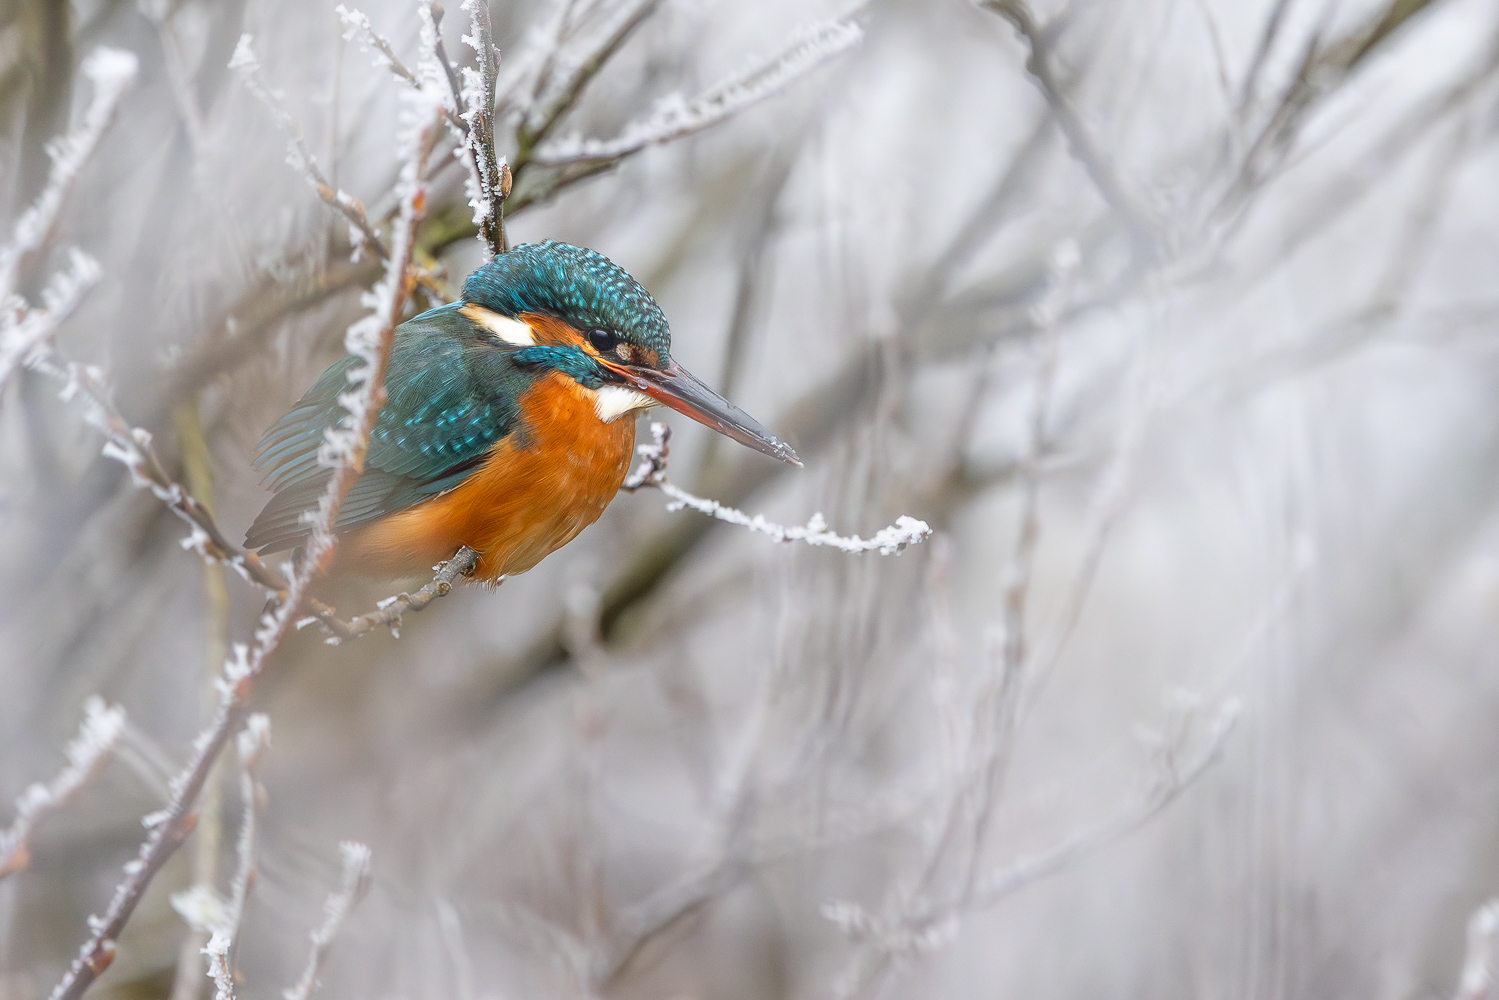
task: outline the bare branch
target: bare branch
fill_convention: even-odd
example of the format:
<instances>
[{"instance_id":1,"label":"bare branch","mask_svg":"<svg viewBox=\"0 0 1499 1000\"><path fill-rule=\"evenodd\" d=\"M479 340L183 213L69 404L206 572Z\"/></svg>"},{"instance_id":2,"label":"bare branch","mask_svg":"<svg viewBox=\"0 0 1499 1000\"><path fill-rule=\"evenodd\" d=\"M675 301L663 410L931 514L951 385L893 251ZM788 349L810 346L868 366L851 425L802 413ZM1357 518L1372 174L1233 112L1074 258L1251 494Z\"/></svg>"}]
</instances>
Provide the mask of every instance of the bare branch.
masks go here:
<instances>
[{"instance_id":1,"label":"bare branch","mask_svg":"<svg viewBox=\"0 0 1499 1000\"><path fill-rule=\"evenodd\" d=\"M389 69L392 73L414 87L421 87L417 77L397 56L389 39L374 29L368 16L358 9L351 9L340 2L334 9L345 27L343 38L347 41L360 40L362 48L376 51L375 64L379 67Z\"/></svg>"},{"instance_id":2,"label":"bare branch","mask_svg":"<svg viewBox=\"0 0 1499 1000\"><path fill-rule=\"evenodd\" d=\"M855 904L839 901L824 905L822 914L854 941L872 946L840 979L839 996L860 996L884 973L893 957L922 955L950 941L963 914L996 904L1027 885L1063 870L1086 855L1139 829L1169 806L1221 757L1222 750L1240 714L1239 702L1228 699L1199 726L1200 709L1188 702L1156 752L1156 766L1145 790L1121 812L1107 821L1079 830L1043 851L1024 857L983 877L976 886L942 902L923 901L896 915L875 914ZM1191 750L1201 728L1200 749Z\"/></svg>"},{"instance_id":3,"label":"bare branch","mask_svg":"<svg viewBox=\"0 0 1499 1000\"><path fill-rule=\"evenodd\" d=\"M70 248L68 267L52 276L42 293L43 304L40 308L28 307L17 298L18 313L12 316L0 315L0 392L18 367L35 364L48 349L61 324L78 306L87 292L99 279L101 272L98 263L82 251Z\"/></svg>"},{"instance_id":4,"label":"bare branch","mask_svg":"<svg viewBox=\"0 0 1499 1000\"><path fill-rule=\"evenodd\" d=\"M252 687L306 603L313 580L325 569L337 543L333 531L344 496L359 473L372 424L383 402L383 378L390 347L413 283L409 259L416 228L425 209L424 171L437 131L436 105L424 92L414 92L403 138L402 209L385 278L373 291L374 313L349 328L348 348L366 359L366 365L350 372L351 391L340 398L352 419L342 434L331 434L319 457L334 465L334 474L322 499L302 565L287 586L285 594L262 618L251 647L239 646L225 667L221 700L213 722L197 738L191 763L172 783L173 797L166 808L150 818L151 833L125 872L103 917L89 919L90 936L51 996L52 1000L77 1000L114 958L115 943L156 873L187 836L195 821L191 811L217 756L245 720Z\"/></svg>"},{"instance_id":5,"label":"bare branch","mask_svg":"<svg viewBox=\"0 0 1499 1000\"><path fill-rule=\"evenodd\" d=\"M471 574L477 564L479 556L477 552L465 545L450 559L437 565L433 580L412 595L404 592L381 601L377 610L345 622L338 619L334 609L314 605L314 615L299 622L298 627L315 622L320 623L330 634L328 640L329 644L337 644L342 640L358 638L379 627L388 627L393 636L399 637L399 630L406 612L424 610L434 599L447 595L458 580Z\"/></svg>"},{"instance_id":6,"label":"bare branch","mask_svg":"<svg viewBox=\"0 0 1499 1000\"><path fill-rule=\"evenodd\" d=\"M236 850L237 866L228 901L222 900L211 885L200 883L189 890L172 895L172 905L193 929L212 934L201 952L208 957L208 974L216 984L216 1000L234 1000L234 952L246 902L255 877L254 856L259 813L264 800L264 790L257 778L257 765L270 740L269 719L258 713L248 717L237 739L237 747L241 764L240 786L242 817Z\"/></svg>"},{"instance_id":7,"label":"bare branch","mask_svg":"<svg viewBox=\"0 0 1499 1000\"><path fill-rule=\"evenodd\" d=\"M109 758L120 737L125 721L124 710L117 706L108 706L99 698L91 697L84 704L85 715L77 735L65 748L66 766L50 783L30 785L16 802L16 817L8 828L0 830L0 880L27 867L30 861L28 840L33 829L47 817L61 810L98 772Z\"/></svg>"},{"instance_id":8,"label":"bare branch","mask_svg":"<svg viewBox=\"0 0 1499 1000\"><path fill-rule=\"evenodd\" d=\"M1046 27L1038 24L1026 0L986 0L981 6L1009 21L1031 52L1026 67L1042 93L1068 143L1071 152L1083 166L1103 197L1120 217L1141 249L1154 253L1158 239L1157 226L1146 208L1125 186L1066 95L1052 63L1051 44Z\"/></svg>"},{"instance_id":9,"label":"bare branch","mask_svg":"<svg viewBox=\"0 0 1499 1000\"><path fill-rule=\"evenodd\" d=\"M636 447L643 460L626 478L620 489L632 492L644 487L656 488L670 498L667 510L674 511L689 507L714 518L764 534L779 542L799 541L814 546L830 546L852 554L873 551L886 555L896 554L908 546L922 542L932 535L931 528L926 522L904 515L866 540L858 536L842 536L829 531L821 513L814 514L805 526L788 527L768 521L761 515L750 516L739 510L687 492L669 481L665 476L669 451L670 427L655 421L650 427L656 443Z\"/></svg>"},{"instance_id":10,"label":"bare branch","mask_svg":"<svg viewBox=\"0 0 1499 1000\"><path fill-rule=\"evenodd\" d=\"M229 68L238 72L247 89L270 110L273 118L288 138L288 163L300 172L323 201L345 216L351 226L350 234L356 260L362 246L368 245L381 260L389 260L391 252L368 217L363 202L341 189L334 188L325 177L307 146L300 126L275 93L263 81L259 64L252 47L252 35L242 34L229 64Z\"/></svg>"},{"instance_id":11,"label":"bare branch","mask_svg":"<svg viewBox=\"0 0 1499 1000\"><path fill-rule=\"evenodd\" d=\"M94 151L103 133L112 120L120 99L136 77L138 62L134 53L102 47L93 51L81 67L94 89L93 97L80 126L52 144L48 150L53 162L48 181L40 196L17 220L10 243L0 246L0 322L12 311L11 296L15 294L19 269L25 259L45 247L52 238L61 208L77 176Z\"/></svg>"},{"instance_id":12,"label":"bare branch","mask_svg":"<svg viewBox=\"0 0 1499 1000\"><path fill-rule=\"evenodd\" d=\"M389 38L374 29L368 16L358 9L351 9L340 3L335 10L346 27L342 37L347 41L359 38L362 49L375 51L375 65L379 68L387 69L398 78L413 87L420 89L424 86L417 73L408 68L397 55ZM436 21L427 21L433 10L440 11L440 5L430 1L421 7L425 29L428 23L432 24L434 34L431 40L423 38L424 49L430 45L434 59L438 59L445 70L451 75L451 67L447 62L440 36L435 34ZM456 114L456 103L454 109L444 106L443 113L449 124L462 134L467 130L466 123Z\"/></svg>"},{"instance_id":13,"label":"bare branch","mask_svg":"<svg viewBox=\"0 0 1499 1000\"><path fill-rule=\"evenodd\" d=\"M283 991L283 1000L309 1000L319 985L318 976L323 959L349 914L369 888L371 854L368 847L356 842L346 841L339 844L343 868L340 888L328 896L324 904L324 920L310 935L311 949L302 976L294 986Z\"/></svg>"},{"instance_id":14,"label":"bare branch","mask_svg":"<svg viewBox=\"0 0 1499 1000\"><path fill-rule=\"evenodd\" d=\"M781 53L717 84L687 103L675 94L659 102L651 114L627 125L614 140L583 139L579 136L548 142L536 150L532 159L538 164L554 166L618 161L649 146L667 143L715 125L753 104L774 95L833 58L853 48L864 35L858 25L848 20L833 20L805 29Z\"/></svg>"},{"instance_id":15,"label":"bare branch","mask_svg":"<svg viewBox=\"0 0 1499 1000\"><path fill-rule=\"evenodd\" d=\"M564 7L556 27L558 37L543 40L546 55L543 70L537 77L530 105L525 109L517 133L517 170L521 169L529 159L533 149L550 135L575 105L590 82L643 22L656 10L660 0L628 0L613 21L582 41L570 46L561 35L566 29L571 9Z\"/></svg>"},{"instance_id":16,"label":"bare branch","mask_svg":"<svg viewBox=\"0 0 1499 1000\"><path fill-rule=\"evenodd\" d=\"M125 465L135 485L148 490L191 528L189 536L181 543L207 561L224 563L244 578L273 592L283 592L288 585L272 570L264 565L256 553L245 550L230 542L207 507L169 476L155 452L151 433L130 424L113 403L112 394L101 369L64 361L50 350L32 362L31 367L64 380L63 399L79 397L84 401L83 419L107 438L102 454Z\"/></svg>"},{"instance_id":17,"label":"bare branch","mask_svg":"<svg viewBox=\"0 0 1499 1000\"><path fill-rule=\"evenodd\" d=\"M464 0L462 8L470 13L470 34L463 39L476 51L478 69L464 67L462 93L464 110L461 116L467 125L467 140L472 172L470 178L470 204L474 210L474 221L491 254L498 255L508 250L503 223L503 203L509 194L511 185L509 167L495 155L495 89L498 72L498 56L493 44L487 0Z\"/></svg>"}]
</instances>

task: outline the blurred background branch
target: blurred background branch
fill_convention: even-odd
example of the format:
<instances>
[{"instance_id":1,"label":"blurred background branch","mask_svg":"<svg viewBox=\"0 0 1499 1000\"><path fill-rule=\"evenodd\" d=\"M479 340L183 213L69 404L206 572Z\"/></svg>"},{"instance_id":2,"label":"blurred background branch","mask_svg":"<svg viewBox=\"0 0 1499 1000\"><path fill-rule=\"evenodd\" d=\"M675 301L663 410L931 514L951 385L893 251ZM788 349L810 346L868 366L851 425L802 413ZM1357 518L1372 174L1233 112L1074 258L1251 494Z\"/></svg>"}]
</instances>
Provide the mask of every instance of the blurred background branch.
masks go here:
<instances>
[{"instance_id":1,"label":"blurred background branch","mask_svg":"<svg viewBox=\"0 0 1499 1000\"><path fill-rule=\"evenodd\" d=\"M297 574L244 555L232 541L264 500L249 464L257 437L338 353L391 259L417 293L385 300L389 322L452 297L464 275L507 242L557 238L598 248L642 278L673 320L673 351L798 448L801 473L678 424L670 477L686 494L792 526L812 511L863 539L905 514L933 528L932 541L883 560L780 545L646 496L621 496L593 530L497 592L436 581L348 583L321 597L403 635L329 648L314 628L261 643L255 708L276 718L277 747L255 765L274 807L203 768L195 832L186 806L157 827L169 848L148 856L128 924L90 929L114 958L90 995L204 997L207 932L172 909L173 895L237 902L223 988L252 997L281 982L365 996L962 996L970 993L1412 997L1492 993L1493 801L1499 447L1491 272L1499 20L1490 4L1458 0L760 4L579 0L464 6L373 0L354 9L267 0L65 3L19 0L0 11L0 453L6 519L0 650L0 822L0 998L41 995L73 959L85 920L140 845L140 816L194 797L169 781L202 753L204 670ZM106 757L68 754L67 808L39 815L31 784L51 773L93 694L128 712ZM421 217L393 157L413 87L434 92ZM227 69L248 34L273 115ZM318 935L327 887L347 879L335 931ZM352 867L331 847L352 837L382 859ZM89 62L100 46L139 58L128 95L122 61Z\"/></svg>"}]
</instances>

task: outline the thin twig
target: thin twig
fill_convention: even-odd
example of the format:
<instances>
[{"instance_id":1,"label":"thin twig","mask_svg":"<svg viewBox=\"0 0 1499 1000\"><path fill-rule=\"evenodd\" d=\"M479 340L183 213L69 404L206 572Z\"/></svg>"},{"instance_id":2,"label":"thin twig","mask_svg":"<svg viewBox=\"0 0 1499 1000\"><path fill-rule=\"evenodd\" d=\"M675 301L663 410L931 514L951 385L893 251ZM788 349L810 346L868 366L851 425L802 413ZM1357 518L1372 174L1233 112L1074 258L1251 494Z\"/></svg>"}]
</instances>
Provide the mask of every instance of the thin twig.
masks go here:
<instances>
[{"instance_id":1,"label":"thin twig","mask_svg":"<svg viewBox=\"0 0 1499 1000\"><path fill-rule=\"evenodd\" d=\"M420 89L423 85L416 74L398 57L389 38L374 29L368 16L357 8L352 9L340 3L334 10L346 27L342 38L347 41L359 39L363 48L367 50L373 49L376 54L375 61L376 67L390 70L392 74L411 86ZM466 132L467 126L454 110L444 106L443 113L449 124L460 132ZM432 44L438 57L447 71L451 72L451 66L446 64L446 55L443 49L440 36L435 36ZM440 5L433 2L434 26L440 21Z\"/></svg>"},{"instance_id":2,"label":"thin twig","mask_svg":"<svg viewBox=\"0 0 1499 1000\"><path fill-rule=\"evenodd\" d=\"M0 247L0 319L11 311L11 297L16 291L18 275L23 261L46 246L52 239L62 207L81 169L91 156L104 132L112 121L121 97L135 79L138 61L134 53L100 46L82 64L81 70L95 90L81 125L58 140L51 148L52 166L47 183L35 202L16 221L11 241Z\"/></svg>"},{"instance_id":3,"label":"thin twig","mask_svg":"<svg viewBox=\"0 0 1499 1000\"><path fill-rule=\"evenodd\" d=\"M463 9L469 12L471 33L463 38L477 53L478 69L464 67L462 93L464 110L461 116L467 124L467 142L472 170L470 178L470 203L474 210L474 222L479 228L479 233L493 255L500 255L508 250L503 221L503 203L509 194L511 183L509 166L497 158L495 146L495 89L498 72L497 53L493 44L487 0L464 0Z\"/></svg>"},{"instance_id":4,"label":"thin twig","mask_svg":"<svg viewBox=\"0 0 1499 1000\"><path fill-rule=\"evenodd\" d=\"M895 554L930 537L933 529L925 522L903 514L891 525L881 529L867 540L857 536L842 536L828 530L822 513L814 513L805 526L784 526L767 520L758 514L752 516L714 500L696 496L671 483L665 475L669 453L670 427L654 421L651 426L654 442L636 447L642 461L624 480L621 489L631 492L646 487L658 489L670 499L667 509L671 511L691 508L714 518L764 534L779 542L799 541L814 546L830 546L852 554L877 550L882 555Z\"/></svg>"},{"instance_id":5,"label":"thin twig","mask_svg":"<svg viewBox=\"0 0 1499 1000\"><path fill-rule=\"evenodd\" d=\"M187 892L173 896L173 906L196 930L207 930L211 935L202 952L208 959L208 975L214 980L217 1000L235 1000L234 973L236 945L247 899L255 878L254 856L259 812L264 802L264 791L257 778L258 763L270 740L269 720L264 714L257 713L248 717L237 739L237 748L241 763L240 786L242 817L236 849L237 866L228 901L221 901L211 886L200 884Z\"/></svg>"},{"instance_id":6,"label":"thin twig","mask_svg":"<svg viewBox=\"0 0 1499 1000\"><path fill-rule=\"evenodd\" d=\"M1087 172L1099 192L1124 222L1139 247L1146 252L1155 252L1158 240L1157 227L1148 210L1126 187L1065 93L1052 62L1051 41L1047 27L1038 23L1025 0L985 0L982 6L1009 22L1031 51L1025 66L1042 93L1068 143L1070 151Z\"/></svg>"},{"instance_id":7,"label":"thin twig","mask_svg":"<svg viewBox=\"0 0 1499 1000\"><path fill-rule=\"evenodd\" d=\"M555 166L618 161L649 146L664 144L695 133L729 118L749 106L778 93L828 61L855 46L864 36L858 25L843 18L815 25L801 32L780 54L718 83L687 103L678 94L661 101L647 117L626 125L616 139L604 141L574 137L547 142L534 152L533 161L542 165Z\"/></svg>"},{"instance_id":8,"label":"thin twig","mask_svg":"<svg viewBox=\"0 0 1499 1000\"><path fill-rule=\"evenodd\" d=\"M301 173L322 200L345 216L351 225L351 236L356 256L362 246L368 245L381 260L389 260L392 252L369 219L363 202L346 191L335 187L328 181L308 147L299 124L282 103L279 96L268 87L261 76L261 69L252 47L252 36L247 33L241 36L229 64L230 69L237 71L246 87L271 113L278 126L288 138L288 162Z\"/></svg>"},{"instance_id":9,"label":"thin twig","mask_svg":"<svg viewBox=\"0 0 1499 1000\"><path fill-rule=\"evenodd\" d=\"M1183 725L1170 744L1162 748L1157 771L1143 793L1114 817L1074 833L1041 852L1025 856L982 877L975 891L937 904L928 904L896 923L873 914L854 904L833 902L823 907L823 914L853 940L875 942L881 951L904 953L927 951L950 935L956 919L969 909L991 906L1024 887L1066 868L1082 857L1142 827L1172 803L1217 762L1241 711L1238 702L1231 700L1221 704L1208 721L1201 749L1181 760L1184 743L1192 737L1191 725Z\"/></svg>"},{"instance_id":10,"label":"thin twig","mask_svg":"<svg viewBox=\"0 0 1499 1000\"><path fill-rule=\"evenodd\" d=\"M10 241L0 246L0 392L16 369L35 360L56 333L61 322L76 308L86 291L97 282L100 272L96 262L78 249L70 250L68 267L54 275L43 290L41 308L31 306L18 293L22 264L49 244L55 232L62 207L76 179L114 117L123 94L133 82L138 64L133 53L100 47L83 62L82 71L93 85L93 97L80 125L49 147L53 165L43 191L16 221Z\"/></svg>"},{"instance_id":11,"label":"thin twig","mask_svg":"<svg viewBox=\"0 0 1499 1000\"><path fill-rule=\"evenodd\" d=\"M332 439L320 455L335 471L323 496L302 565L287 586L284 598L262 617L251 647L238 646L225 668L221 700L213 722L197 737L190 765L172 782L173 797L166 808L151 818L151 832L134 860L128 864L104 917L89 919L90 936L51 996L51 1000L77 1000L113 959L116 941L154 877L192 829L195 819L191 811L218 755L245 721L252 686L304 607L313 580L327 567L336 543L333 530L344 496L358 474L373 423L383 401L383 375L390 348L413 282L409 259L416 228L425 209L424 171L437 132L435 107L425 94L417 94L403 144L404 162L401 175L402 209L385 278L374 290L375 312L349 328L349 350L365 357L367 365L351 374L351 389L344 399L352 418L347 432Z\"/></svg>"},{"instance_id":12,"label":"thin twig","mask_svg":"<svg viewBox=\"0 0 1499 1000\"><path fill-rule=\"evenodd\" d=\"M117 706L108 706L98 697L90 697L84 704L84 718L77 735L65 748L66 767L48 784L34 783L24 791L16 802L16 816L10 826L0 831L0 880L27 867L30 861L28 840L34 828L47 817L61 810L98 772L108 760L121 735L125 720L124 710Z\"/></svg>"},{"instance_id":13,"label":"thin twig","mask_svg":"<svg viewBox=\"0 0 1499 1000\"><path fill-rule=\"evenodd\" d=\"M464 544L451 559L438 563L433 579L414 594L404 592L381 601L376 611L345 621L339 620L334 609L315 605L313 616L298 622L299 627L315 622L320 623L329 633L328 643L337 645L341 640L356 639L380 627L388 627L393 635L398 637L404 614L424 610L434 599L447 595L458 580L471 574L478 563L479 554Z\"/></svg>"},{"instance_id":14,"label":"thin twig","mask_svg":"<svg viewBox=\"0 0 1499 1000\"><path fill-rule=\"evenodd\" d=\"M311 949L301 977L295 985L283 991L283 1000L308 1000L319 986L318 975L325 955L349 914L369 888L371 854L368 847L356 842L346 841L339 844L342 861L342 877L339 889L328 896L324 904L324 920L310 935Z\"/></svg>"}]
</instances>

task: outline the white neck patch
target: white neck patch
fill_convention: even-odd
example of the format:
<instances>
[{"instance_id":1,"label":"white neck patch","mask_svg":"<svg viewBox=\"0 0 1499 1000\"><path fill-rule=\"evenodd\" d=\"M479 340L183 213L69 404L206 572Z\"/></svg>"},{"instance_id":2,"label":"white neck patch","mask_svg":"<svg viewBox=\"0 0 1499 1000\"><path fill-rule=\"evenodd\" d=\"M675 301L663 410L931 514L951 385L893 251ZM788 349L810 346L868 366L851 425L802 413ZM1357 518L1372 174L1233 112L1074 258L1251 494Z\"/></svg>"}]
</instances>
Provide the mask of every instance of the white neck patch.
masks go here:
<instances>
[{"instance_id":1,"label":"white neck patch","mask_svg":"<svg viewBox=\"0 0 1499 1000\"><path fill-rule=\"evenodd\" d=\"M623 386L613 385L606 385L595 391L595 407L598 418L603 422L608 423L620 417L638 410L658 405L656 400L637 391Z\"/></svg>"},{"instance_id":2,"label":"white neck patch","mask_svg":"<svg viewBox=\"0 0 1499 1000\"><path fill-rule=\"evenodd\" d=\"M504 315L474 303L466 303L458 311L471 321L491 332L498 340L514 345L524 347L536 346L536 342L532 328L524 321Z\"/></svg>"}]
</instances>

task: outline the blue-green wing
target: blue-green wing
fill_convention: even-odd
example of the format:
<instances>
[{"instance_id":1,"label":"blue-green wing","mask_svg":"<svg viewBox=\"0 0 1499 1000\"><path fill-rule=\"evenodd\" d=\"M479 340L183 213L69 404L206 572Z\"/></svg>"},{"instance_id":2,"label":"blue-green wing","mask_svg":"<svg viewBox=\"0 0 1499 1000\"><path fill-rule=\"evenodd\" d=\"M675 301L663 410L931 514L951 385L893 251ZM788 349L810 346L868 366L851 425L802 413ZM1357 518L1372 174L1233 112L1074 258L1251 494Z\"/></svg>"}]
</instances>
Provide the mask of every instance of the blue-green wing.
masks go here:
<instances>
[{"instance_id":1,"label":"blue-green wing","mask_svg":"<svg viewBox=\"0 0 1499 1000\"><path fill-rule=\"evenodd\" d=\"M528 381L528 373L510 360L513 352L459 315L456 304L425 312L398 328L386 376L387 399L372 434L363 474L356 480L341 508L336 530L347 530L409 507L456 486L481 465L491 446L514 429L518 412L516 399ZM305 515L315 510L332 473L316 461L325 430L348 420L337 396L348 391L348 374L360 361L350 355L331 366L292 409L267 431L260 445L256 465L276 494L247 532L246 546L266 552L289 548L303 541L309 532Z\"/></svg>"}]
</instances>

